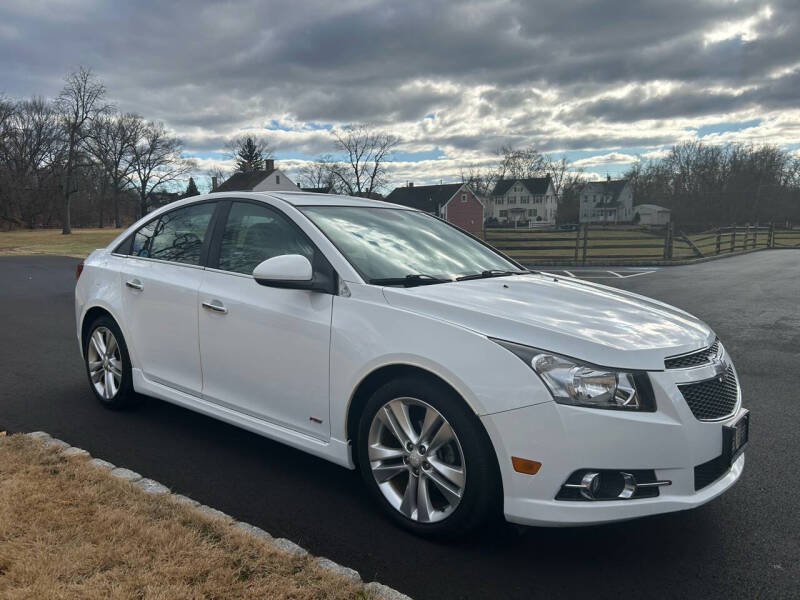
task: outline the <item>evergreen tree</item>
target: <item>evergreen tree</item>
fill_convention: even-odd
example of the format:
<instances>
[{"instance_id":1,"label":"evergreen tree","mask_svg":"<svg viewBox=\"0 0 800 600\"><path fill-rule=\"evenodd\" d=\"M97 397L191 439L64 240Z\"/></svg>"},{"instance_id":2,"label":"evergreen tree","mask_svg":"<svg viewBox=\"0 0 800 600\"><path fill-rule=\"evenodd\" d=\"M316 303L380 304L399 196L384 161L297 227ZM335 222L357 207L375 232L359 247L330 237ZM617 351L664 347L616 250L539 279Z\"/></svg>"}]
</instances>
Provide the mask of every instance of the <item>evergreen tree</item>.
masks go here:
<instances>
[{"instance_id":1,"label":"evergreen tree","mask_svg":"<svg viewBox=\"0 0 800 600\"><path fill-rule=\"evenodd\" d=\"M181 198L186 198L194 196L199 195L199 192L194 181L192 177L190 177L189 180L186 191Z\"/></svg>"},{"instance_id":2,"label":"evergreen tree","mask_svg":"<svg viewBox=\"0 0 800 600\"><path fill-rule=\"evenodd\" d=\"M236 153L236 169L240 172L251 172L264 170L264 154L263 143L259 143L256 139L250 136L246 136L239 141Z\"/></svg>"}]
</instances>

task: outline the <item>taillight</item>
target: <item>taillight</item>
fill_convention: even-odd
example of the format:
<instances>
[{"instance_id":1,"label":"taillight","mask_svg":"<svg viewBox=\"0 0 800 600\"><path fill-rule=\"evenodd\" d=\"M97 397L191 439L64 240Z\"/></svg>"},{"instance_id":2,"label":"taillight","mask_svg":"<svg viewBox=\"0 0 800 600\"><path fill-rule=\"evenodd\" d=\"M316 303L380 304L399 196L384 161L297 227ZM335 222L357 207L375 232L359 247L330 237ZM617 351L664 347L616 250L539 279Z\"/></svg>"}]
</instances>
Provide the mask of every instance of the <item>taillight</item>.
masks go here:
<instances>
[{"instance_id":1,"label":"taillight","mask_svg":"<svg viewBox=\"0 0 800 600\"><path fill-rule=\"evenodd\" d=\"M82 261L77 265L76 270L76 281L79 279L82 273L84 266L84 261Z\"/></svg>"}]
</instances>

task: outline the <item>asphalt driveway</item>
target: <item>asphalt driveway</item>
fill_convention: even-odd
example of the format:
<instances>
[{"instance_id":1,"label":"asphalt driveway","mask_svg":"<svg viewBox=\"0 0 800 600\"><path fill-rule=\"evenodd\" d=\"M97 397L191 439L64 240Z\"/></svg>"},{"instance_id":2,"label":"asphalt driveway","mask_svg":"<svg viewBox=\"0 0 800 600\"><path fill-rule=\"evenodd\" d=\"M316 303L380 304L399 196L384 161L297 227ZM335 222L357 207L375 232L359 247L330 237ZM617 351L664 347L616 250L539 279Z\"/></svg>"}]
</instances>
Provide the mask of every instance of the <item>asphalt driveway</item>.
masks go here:
<instances>
[{"instance_id":1,"label":"asphalt driveway","mask_svg":"<svg viewBox=\"0 0 800 600\"><path fill-rule=\"evenodd\" d=\"M200 501L297 542L313 552L359 570L366 580L378 579L420 600L430 598L622 598L796 598L800 592L800 479L797 475L800 441L800 251L773 250L690 266L663 268L645 276L605 278L602 283L639 292L674 304L704 318L717 332L736 362L745 400L752 413L751 438L743 480L724 496L697 510L619 524L579 529L522 529L497 525L470 539L452 543L429 543L397 529L369 502L357 474L270 441L154 399L135 411L113 412L101 408L90 394L77 348L73 313L74 259L41 256L0 258L0 429L27 431L43 429L112 462L132 468Z\"/></svg>"}]
</instances>

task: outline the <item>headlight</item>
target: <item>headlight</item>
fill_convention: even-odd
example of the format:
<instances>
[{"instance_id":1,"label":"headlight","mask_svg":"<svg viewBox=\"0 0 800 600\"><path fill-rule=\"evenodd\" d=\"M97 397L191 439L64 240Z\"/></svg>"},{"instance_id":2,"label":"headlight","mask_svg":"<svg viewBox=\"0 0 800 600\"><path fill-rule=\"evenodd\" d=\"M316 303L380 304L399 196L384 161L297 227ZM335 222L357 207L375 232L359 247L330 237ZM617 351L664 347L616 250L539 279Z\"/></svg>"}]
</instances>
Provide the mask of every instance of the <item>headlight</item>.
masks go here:
<instances>
[{"instance_id":1,"label":"headlight","mask_svg":"<svg viewBox=\"0 0 800 600\"><path fill-rule=\"evenodd\" d=\"M646 375L605 369L545 351L505 341L492 339L497 343L513 353L534 370L544 383L557 403L596 408L628 410L654 410L651 390Z\"/></svg>"}]
</instances>

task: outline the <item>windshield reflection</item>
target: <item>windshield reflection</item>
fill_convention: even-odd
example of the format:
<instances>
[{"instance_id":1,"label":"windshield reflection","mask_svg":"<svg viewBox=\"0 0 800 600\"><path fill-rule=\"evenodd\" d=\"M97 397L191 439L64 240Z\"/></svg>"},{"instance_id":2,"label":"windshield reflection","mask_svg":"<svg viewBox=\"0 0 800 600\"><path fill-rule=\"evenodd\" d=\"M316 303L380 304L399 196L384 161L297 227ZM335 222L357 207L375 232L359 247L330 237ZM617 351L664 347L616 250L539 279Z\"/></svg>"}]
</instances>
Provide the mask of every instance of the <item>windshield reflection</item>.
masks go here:
<instances>
[{"instance_id":1,"label":"windshield reflection","mask_svg":"<svg viewBox=\"0 0 800 600\"><path fill-rule=\"evenodd\" d=\"M337 247L366 280L398 278L419 274L445 279L495 270L518 272L520 268L491 249L444 222L424 213L404 209L361 207L322 206L300 208Z\"/></svg>"}]
</instances>

